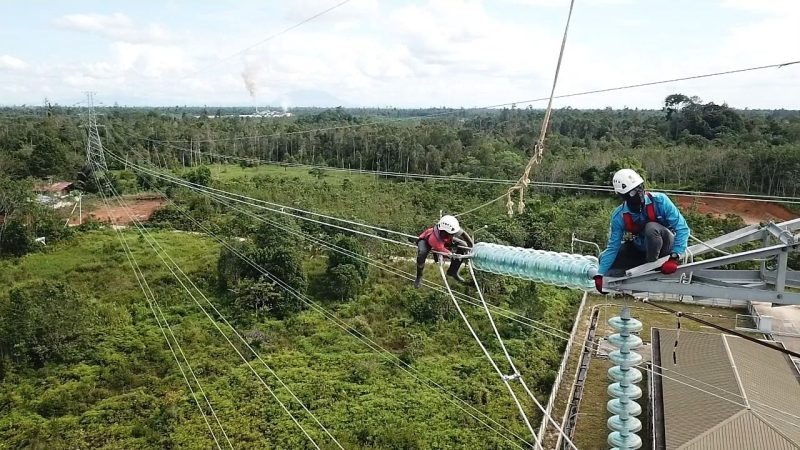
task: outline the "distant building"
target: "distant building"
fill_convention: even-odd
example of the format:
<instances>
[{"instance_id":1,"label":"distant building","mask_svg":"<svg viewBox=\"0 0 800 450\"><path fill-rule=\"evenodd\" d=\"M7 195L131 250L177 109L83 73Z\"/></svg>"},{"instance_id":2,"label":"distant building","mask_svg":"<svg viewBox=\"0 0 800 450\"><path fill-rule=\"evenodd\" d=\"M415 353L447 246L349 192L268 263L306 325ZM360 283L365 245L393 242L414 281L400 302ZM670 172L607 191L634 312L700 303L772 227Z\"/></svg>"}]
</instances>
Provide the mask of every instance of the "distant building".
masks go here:
<instances>
[{"instance_id":1,"label":"distant building","mask_svg":"<svg viewBox=\"0 0 800 450\"><path fill-rule=\"evenodd\" d=\"M291 117L293 113L281 111L268 110L266 111L257 111L253 114L241 114L237 117L244 118L270 118L287 117Z\"/></svg>"},{"instance_id":2,"label":"distant building","mask_svg":"<svg viewBox=\"0 0 800 450\"><path fill-rule=\"evenodd\" d=\"M652 329L653 363L663 369L654 368L656 375L650 374L653 450L749 450L753 449L800 450L800 373L788 356L777 351L772 351L742 338L723 334L681 331L679 337L676 330ZM677 335L678 345L674 347Z\"/></svg>"},{"instance_id":3,"label":"distant building","mask_svg":"<svg viewBox=\"0 0 800 450\"><path fill-rule=\"evenodd\" d=\"M65 196L69 194L74 188L74 183L65 181L49 184L40 184L33 187L35 192L43 195L58 196Z\"/></svg>"}]
</instances>

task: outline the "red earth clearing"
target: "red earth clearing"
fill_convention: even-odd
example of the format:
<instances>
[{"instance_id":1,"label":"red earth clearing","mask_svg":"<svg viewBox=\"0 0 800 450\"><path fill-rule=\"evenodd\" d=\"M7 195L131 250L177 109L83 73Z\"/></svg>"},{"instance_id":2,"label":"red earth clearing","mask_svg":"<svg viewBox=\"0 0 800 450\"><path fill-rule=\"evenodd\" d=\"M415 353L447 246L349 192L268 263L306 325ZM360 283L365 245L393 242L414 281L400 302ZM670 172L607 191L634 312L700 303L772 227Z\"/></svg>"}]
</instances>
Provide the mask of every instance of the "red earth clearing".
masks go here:
<instances>
[{"instance_id":1,"label":"red earth clearing","mask_svg":"<svg viewBox=\"0 0 800 450\"><path fill-rule=\"evenodd\" d=\"M125 225L132 222L130 214L139 220L144 221L148 220L155 210L167 203L167 199L161 198L155 198L153 199L129 199L125 201L127 208L113 205L109 209L104 205L95 210L88 213L84 213L84 218L91 216L102 222L111 222L118 225ZM70 220L70 224L77 225L78 221L77 214L73 214L73 216Z\"/></svg>"},{"instance_id":2,"label":"red earth clearing","mask_svg":"<svg viewBox=\"0 0 800 450\"><path fill-rule=\"evenodd\" d=\"M756 224L762 222L771 221L780 222L793 219L799 216L777 203L762 202L743 200L708 198L699 198L684 196L675 196L677 204L683 209L695 207L699 212L718 217L723 217L728 214L739 215L747 225Z\"/></svg>"}]
</instances>

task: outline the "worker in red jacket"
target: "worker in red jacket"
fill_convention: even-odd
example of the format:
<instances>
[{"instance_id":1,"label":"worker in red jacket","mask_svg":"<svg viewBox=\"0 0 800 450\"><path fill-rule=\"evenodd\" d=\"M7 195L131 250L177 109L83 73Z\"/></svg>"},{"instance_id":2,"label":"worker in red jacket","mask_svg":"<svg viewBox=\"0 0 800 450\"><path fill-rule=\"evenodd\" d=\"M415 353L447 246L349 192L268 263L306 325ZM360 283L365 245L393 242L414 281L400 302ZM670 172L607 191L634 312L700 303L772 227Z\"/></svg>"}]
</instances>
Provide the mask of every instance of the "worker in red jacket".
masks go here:
<instances>
[{"instance_id":1,"label":"worker in red jacket","mask_svg":"<svg viewBox=\"0 0 800 450\"><path fill-rule=\"evenodd\" d=\"M458 272L462 262L458 255L466 255L474 244L472 238L461 228L457 219L451 215L446 215L441 217L437 224L427 229L420 234L417 240L416 278L414 282L414 288L420 288L426 259L431 250L435 251L434 260L438 263L440 255L449 258L451 262L446 274L462 283L467 282Z\"/></svg>"}]
</instances>

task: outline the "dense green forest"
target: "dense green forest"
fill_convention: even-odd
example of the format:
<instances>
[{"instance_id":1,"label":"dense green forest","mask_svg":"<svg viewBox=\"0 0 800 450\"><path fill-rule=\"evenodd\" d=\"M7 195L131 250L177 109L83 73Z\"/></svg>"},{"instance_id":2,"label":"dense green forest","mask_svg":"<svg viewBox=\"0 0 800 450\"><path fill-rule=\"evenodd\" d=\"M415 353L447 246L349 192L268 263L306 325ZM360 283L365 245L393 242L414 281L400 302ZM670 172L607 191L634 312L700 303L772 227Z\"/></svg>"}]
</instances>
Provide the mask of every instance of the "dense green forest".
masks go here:
<instances>
[{"instance_id":1,"label":"dense green forest","mask_svg":"<svg viewBox=\"0 0 800 450\"><path fill-rule=\"evenodd\" d=\"M92 220L79 227L64 227L64 214L34 201L33 183L46 177L74 181L97 204L110 192L162 194L170 201L155 213L145 228L265 361L346 448L515 448L513 435L528 436L509 397L445 295L433 289L413 290L410 282L315 244L324 241L406 272L413 267L409 248L343 234L335 228L273 214L244 214L191 191L166 184L109 157L111 186L98 186L85 162L85 133L76 110L54 107L44 110L0 110L0 308L0 441L8 448L209 448L214 444L127 260L120 238L129 245L235 448L312 448L307 439L150 248L146 234L130 227L120 234ZM285 119L209 118L213 110L170 108L145 110L110 107L100 119L107 148L131 161L160 167L193 182L283 204L415 234L431 224L440 213L469 210L500 194L504 188L492 184L394 180L324 170L221 164L210 153L328 166L516 179L537 135L541 111L523 108L494 111L433 111L307 110ZM556 111L543 167L536 172L537 179L605 184L611 171L623 164L642 168L653 183L668 186L795 195L800 167L800 113L781 111L740 111L681 96L668 97L664 111ZM551 333L570 329L581 293L513 279L480 274L489 301L537 322L498 317L501 334L539 400L545 403L566 343ZM615 200L604 195L557 191L529 193L525 212L508 218L501 204L464 217L464 224L477 239L567 252L572 234L602 244ZM250 354L246 357L317 442L327 449L334 445L261 363ZM742 226L741 218L712 219L688 209L686 214L694 234L704 239ZM340 319L341 323L292 295L236 257L245 255ZM500 353L481 308L465 307L493 353ZM467 406L418 379L432 381L466 402ZM473 416L494 422L497 434ZM387 350L382 354L364 343L366 339ZM434 282L438 273L430 266L425 277ZM208 228L226 245L202 232ZM34 242L46 236L47 247Z\"/></svg>"},{"instance_id":2,"label":"dense green forest","mask_svg":"<svg viewBox=\"0 0 800 450\"><path fill-rule=\"evenodd\" d=\"M208 110L148 109L102 108L104 130L109 146L136 158L173 167L211 162L210 153L347 168L444 175L463 175L508 179L517 178L537 137L543 112L532 108L493 110L429 110L425 111L373 110L298 110L294 117L266 119L238 118L236 109L214 111L222 117L207 117ZM633 160L646 170L650 181L666 186L701 190L797 196L800 177L800 114L796 111L749 111L703 102L697 98L677 94L667 97L662 111L630 110L589 110L559 109L553 115L545 161L535 178L545 181L607 184L607 171L619 161ZM10 109L0 113L0 171L15 177L54 175L73 178L83 163L82 120L75 109L40 108L34 115Z\"/></svg>"}]
</instances>

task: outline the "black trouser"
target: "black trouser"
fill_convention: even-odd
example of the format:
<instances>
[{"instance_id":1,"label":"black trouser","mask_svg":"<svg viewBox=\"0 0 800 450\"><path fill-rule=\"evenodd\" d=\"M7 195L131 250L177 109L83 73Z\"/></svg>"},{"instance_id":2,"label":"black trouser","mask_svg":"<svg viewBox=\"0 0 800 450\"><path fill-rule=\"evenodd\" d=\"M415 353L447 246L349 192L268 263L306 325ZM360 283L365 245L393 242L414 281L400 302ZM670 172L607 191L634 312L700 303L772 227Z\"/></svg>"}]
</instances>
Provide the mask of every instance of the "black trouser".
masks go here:
<instances>
[{"instance_id":1,"label":"black trouser","mask_svg":"<svg viewBox=\"0 0 800 450\"><path fill-rule=\"evenodd\" d=\"M416 259L417 275L421 276L423 269L424 271L425 262L431 250L430 246L426 240L421 239L417 241L417 257ZM460 239L454 238L453 242L456 247L455 253L462 255L469 253L466 242ZM451 259L451 262L447 272L449 274L457 274L462 263L462 259ZM439 262L440 255L434 252L433 256L435 262Z\"/></svg>"},{"instance_id":2,"label":"black trouser","mask_svg":"<svg viewBox=\"0 0 800 450\"><path fill-rule=\"evenodd\" d=\"M642 251L631 241L627 241L622 245L612 266L607 275L613 277L623 276L627 270L646 263L655 261L660 258L670 254L674 243L674 234L664 226L657 222L648 222L644 227L641 234L644 238L646 251Z\"/></svg>"}]
</instances>

